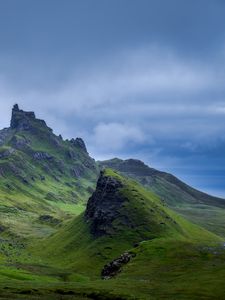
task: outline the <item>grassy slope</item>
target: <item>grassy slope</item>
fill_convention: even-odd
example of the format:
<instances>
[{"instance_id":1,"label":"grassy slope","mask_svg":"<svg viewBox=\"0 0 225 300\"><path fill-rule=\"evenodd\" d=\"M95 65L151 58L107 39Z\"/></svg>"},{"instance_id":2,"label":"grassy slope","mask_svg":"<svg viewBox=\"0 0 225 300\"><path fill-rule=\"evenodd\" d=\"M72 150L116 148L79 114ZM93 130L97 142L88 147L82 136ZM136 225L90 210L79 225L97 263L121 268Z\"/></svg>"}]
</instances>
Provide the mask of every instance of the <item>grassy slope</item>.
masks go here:
<instances>
[{"instance_id":1,"label":"grassy slope","mask_svg":"<svg viewBox=\"0 0 225 300\"><path fill-rule=\"evenodd\" d=\"M0 132L0 136L4 132L4 137L1 141L0 152L0 225L11 235L19 236L22 238L35 236L45 236L55 230L47 224L40 223L38 218L42 215L49 215L62 221L62 222L70 216L78 215L84 209L85 201L89 196L95 184L98 171L93 160L89 156L85 150L69 141L56 136L46 125L43 121L33 118L27 117L27 113L19 111L17 118L22 120L28 118L30 127L27 131L20 128L9 128ZM50 158L35 159L37 153L49 154ZM78 176L72 175L72 169L76 169Z\"/></svg>"},{"instance_id":2,"label":"grassy slope","mask_svg":"<svg viewBox=\"0 0 225 300\"><path fill-rule=\"evenodd\" d=\"M149 167L140 161L136 160L131 160L112 159L107 161L99 162L100 166L106 166L121 172L124 175L133 178L142 184L146 188L151 190L167 203L172 209L191 221L225 238L225 225L224 221L225 215L225 200L202 193L185 184L170 174L153 169Z\"/></svg>"},{"instance_id":3,"label":"grassy slope","mask_svg":"<svg viewBox=\"0 0 225 300\"><path fill-rule=\"evenodd\" d=\"M221 238L187 221L164 205L156 195L146 190L134 181L125 179L108 169L104 175L115 177L123 182L123 187L121 191L128 199L127 203L121 208L120 215L129 214L132 221L136 223L136 227L131 229L118 222L113 223L117 228L117 234L112 236L104 236L96 239L89 233L89 225L85 222L82 214L73 221L70 221L49 238L33 244L29 251L33 256L21 264L21 271L30 267L34 274L48 275L50 280L46 277L32 282L24 281L19 289L20 293L30 291L36 287L39 293L52 295L55 291L60 289L64 293L70 293L93 296L93 299L107 299L117 299L118 295L122 299L216 299L222 299L224 291L223 279L225 275L225 254ZM100 279L100 272L105 264L118 256L126 250L136 253L136 257L124 267L122 272L114 279L104 281ZM133 249L134 242L140 241L141 238L146 239ZM145 228L143 228L143 220L145 220Z\"/></svg>"},{"instance_id":4,"label":"grassy slope","mask_svg":"<svg viewBox=\"0 0 225 300\"><path fill-rule=\"evenodd\" d=\"M93 160L89 156L87 152L72 141L64 140L60 137L56 136L46 124L40 120L31 118L29 121L30 127L28 130L14 128L10 128L0 131L0 270L0 282L17 280L24 281L42 281L48 279L48 282L57 280L51 276L45 275L45 269L39 265L39 260L33 260L30 253L27 249L28 245L42 238L50 235L57 231L59 227L67 221L71 219L85 209L85 203L95 185L97 175L98 171ZM52 158L35 159L34 154L39 153L46 153ZM49 215L53 218L53 222L46 220L40 220L39 217ZM77 177L71 173L71 168L79 171ZM20 117L24 118L24 112L22 112ZM21 267L22 264L26 264L26 266ZM37 264L36 268L32 265Z\"/></svg>"},{"instance_id":5,"label":"grassy slope","mask_svg":"<svg viewBox=\"0 0 225 300\"><path fill-rule=\"evenodd\" d=\"M112 238L106 237L95 239L90 235L88 225L83 220L83 213L72 222L73 217L81 213L85 208L84 204L96 179L96 170L86 166L92 162L88 155L78 147L73 147L69 141L64 141L55 135L46 127L39 127L39 122L34 121L32 132L26 131L8 130L4 144L0 148L0 178L0 298L12 299L17 298L30 299L33 295L40 293L43 298L61 299L63 293L67 293L66 300L73 294L79 295L79 299L84 299L86 294L91 295L109 299L110 295L123 295L127 299L129 295L146 299L150 299L150 294L156 298L165 293L179 293L181 299L186 299L179 290L181 286L186 295L197 295L197 286L199 295L211 297L215 289L218 296L222 295L222 287L221 282L224 277L224 252L222 247L215 245L222 242L219 238L179 217L170 210L152 193L133 181L124 179L119 175L107 169L107 176L115 176L124 183L124 187L121 191L129 200L121 210L121 216L129 214L135 226L133 230L127 230L120 221L115 222L118 234ZM115 279L107 281L101 281L99 274L104 264L129 249L138 254L125 268L123 272ZM53 160L45 160L35 161L32 155L36 152L45 152L53 156ZM59 225L40 221L38 216L48 214L61 221ZM17 148L14 152L14 136L17 140L29 140L28 147ZM80 177L72 177L70 169L72 165L85 171ZM134 249L132 244L143 239L148 241L144 242ZM212 285L204 286L204 279L207 283L212 278ZM215 232L221 233L221 227L217 224ZM191 282L195 289L184 283ZM173 285L172 290L168 279L168 275ZM73 158L69 157L67 153L72 153ZM198 274L198 281L193 274ZM164 296L170 299L174 296ZM3 155L9 151L9 155Z\"/></svg>"}]
</instances>

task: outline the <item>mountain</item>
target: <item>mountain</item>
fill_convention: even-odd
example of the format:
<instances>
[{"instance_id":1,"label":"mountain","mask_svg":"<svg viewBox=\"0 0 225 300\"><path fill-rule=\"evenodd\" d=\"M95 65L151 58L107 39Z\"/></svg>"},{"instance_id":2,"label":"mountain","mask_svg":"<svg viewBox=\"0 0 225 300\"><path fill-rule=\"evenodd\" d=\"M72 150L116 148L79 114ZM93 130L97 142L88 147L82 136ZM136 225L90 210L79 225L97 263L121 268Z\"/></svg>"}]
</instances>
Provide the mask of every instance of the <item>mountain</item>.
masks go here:
<instances>
[{"instance_id":1,"label":"mountain","mask_svg":"<svg viewBox=\"0 0 225 300\"><path fill-rule=\"evenodd\" d=\"M193 189L171 175L150 168L140 161L134 160L123 161L118 159L97 163L89 156L84 141L80 138L66 140L54 134L44 121L37 118L34 113L21 110L17 104L13 106L10 127L0 131L0 299L96 299L100 300L187 299L223 299L224 293L225 260L224 235L225 230L224 217L224 200L207 195Z\"/></svg>"},{"instance_id":2,"label":"mountain","mask_svg":"<svg viewBox=\"0 0 225 300\"><path fill-rule=\"evenodd\" d=\"M1 227L8 228L14 234L18 235L17 225L21 226L20 234L27 234L31 229L30 222L37 222L37 226L52 218L60 219L68 213L77 211L77 213L84 209L85 204L84 199L87 199L94 188L98 174L98 169L94 160L88 154L85 144L81 138L65 140L60 136L55 135L52 130L46 125L45 121L36 118L34 112L26 112L20 109L17 104L13 106L10 127L0 131L0 193L1 197L0 212L3 212L0 223Z\"/></svg>"},{"instance_id":3,"label":"mountain","mask_svg":"<svg viewBox=\"0 0 225 300\"><path fill-rule=\"evenodd\" d=\"M85 212L59 229L57 233L42 241L42 245L34 244L29 250L36 259L41 258L42 263L51 270L64 270L64 282L72 281L67 288L66 282L61 288L65 294L69 292L85 295L93 299L215 299L223 296L224 288L225 253L223 243L221 238L186 220L172 211L153 193L147 190L135 181L128 179L107 168L100 174L95 191L89 199ZM206 284L210 281L210 286Z\"/></svg>"},{"instance_id":4,"label":"mountain","mask_svg":"<svg viewBox=\"0 0 225 300\"><path fill-rule=\"evenodd\" d=\"M133 159L122 160L115 157L114 159L98 162L101 168L111 168L119 172L124 175L134 179L159 196L168 206L192 221L212 231L225 237L225 225L224 221L225 215L225 200L220 198L211 196L205 193L199 191L189 186L174 176L168 173L159 171L153 168L151 168L139 160Z\"/></svg>"},{"instance_id":5,"label":"mountain","mask_svg":"<svg viewBox=\"0 0 225 300\"><path fill-rule=\"evenodd\" d=\"M135 179L143 185L150 188L163 199L165 199L166 203L172 207L179 206L186 204L201 204L212 205L220 207L225 208L225 203L224 199L219 198L211 196L205 193L199 191L189 186L171 174L164 172L159 171L153 168L151 168L139 160L133 159L122 160L117 158L100 162L100 166L111 168L117 170L122 173Z\"/></svg>"}]
</instances>

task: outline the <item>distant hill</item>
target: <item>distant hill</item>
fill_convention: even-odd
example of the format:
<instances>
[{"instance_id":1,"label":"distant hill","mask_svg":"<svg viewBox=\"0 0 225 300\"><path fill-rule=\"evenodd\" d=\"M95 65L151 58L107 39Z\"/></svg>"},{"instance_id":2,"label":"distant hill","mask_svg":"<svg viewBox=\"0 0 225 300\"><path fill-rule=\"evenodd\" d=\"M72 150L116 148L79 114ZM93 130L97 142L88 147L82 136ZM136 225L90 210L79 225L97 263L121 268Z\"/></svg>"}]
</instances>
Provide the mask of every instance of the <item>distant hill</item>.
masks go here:
<instances>
[{"instance_id":1,"label":"distant hill","mask_svg":"<svg viewBox=\"0 0 225 300\"><path fill-rule=\"evenodd\" d=\"M139 160L133 159L122 160L117 158L99 162L100 168L111 168L120 172L124 175L134 179L141 183L144 186L158 195L167 205L191 220L219 234L225 235L225 225L224 221L225 213L225 200L220 198L211 196L205 193L199 191L189 186L174 176L168 173L159 171L153 168L151 168Z\"/></svg>"}]
</instances>

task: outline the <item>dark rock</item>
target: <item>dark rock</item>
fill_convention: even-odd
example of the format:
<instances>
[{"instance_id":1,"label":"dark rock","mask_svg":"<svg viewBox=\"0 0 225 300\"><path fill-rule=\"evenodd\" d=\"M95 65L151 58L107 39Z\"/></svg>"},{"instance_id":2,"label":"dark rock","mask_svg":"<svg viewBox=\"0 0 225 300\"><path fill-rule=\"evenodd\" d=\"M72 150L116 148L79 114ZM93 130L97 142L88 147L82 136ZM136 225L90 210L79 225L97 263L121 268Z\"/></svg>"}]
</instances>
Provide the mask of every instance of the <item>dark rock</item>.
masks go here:
<instances>
[{"instance_id":1,"label":"dark rock","mask_svg":"<svg viewBox=\"0 0 225 300\"><path fill-rule=\"evenodd\" d=\"M22 177L22 182L25 184L29 184L28 180L26 178Z\"/></svg>"},{"instance_id":2,"label":"dark rock","mask_svg":"<svg viewBox=\"0 0 225 300\"><path fill-rule=\"evenodd\" d=\"M30 143L27 139L26 137L18 136L20 137L16 136L13 136L12 140L11 141L12 146L17 149L22 149L28 146Z\"/></svg>"},{"instance_id":3,"label":"dark rock","mask_svg":"<svg viewBox=\"0 0 225 300\"><path fill-rule=\"evenodd\" d=\"M103 172L101 172L97 184L96 190L89 199L87 205L85 216L86 221L90 223L90 229L92 234L97 237L103 235L107 234L111 234L114 232L113 227L113 222L119 215L119 209L123 203L126 199L121 194L119 191L122 187L122 183L113 177L105 176Z\"/></svg>"},{"instance_id":4,"label":"dark rock","mask_svg":"<svg viewBox=\"0 0 225 300\"><path fill-rule=\"evenodd\" d=\"M81 177L84 173L85 172L85 168L81 165L78 165L78 164L72 168L71 169L70 171L72 176L76 178L77 178Z\"/></svg>"},{"instance_id":5,"label":"dark rock","mask_svg":"<svg viewBox=\"0 0 225 300\"><path fill-rule=\"evenodd\" d=\"M3 145L10 134L11 133L11 129L9 128L5 128L1 130L0 131L0 146L1 146Z\"/></svg>"},{"instance_id":6,"label":"dark rock","mask_svg":"<svg viewBox=\"0 0 225 300\"><path fill-rule=\"evenodd\" d=\"M43 164L43 169L46 174L50 174L51 172L51 170L50 166L46 163Z\"/></svg>"},{"instance_id":7,"label":"dark rock","mask_svg":"<svg viewBox=\"0 0 225 300\"><path fill-rule=\"evenodd\" d=\"M46 152L36 152L33 154L33 158L39 160L49 160L53 158L53 156L52 156Z\"/></svg>"},{"instance_id":8,"label":"dark rock","mask_svg":"<svg viewBox=\"0 0 225 300\"><path fill-rule=\"evenodd\" d=\"M58 201L58 199L57 195L53 194L55 193L50 192L46 194L48 195L45 196L45 199L52 201Z\"/></svg>"},{"instance_id":9,"label":"dark rock","mask_svg":"<svg viewBox=\"0 0 225 300\"><path fill-rule=\"evenodd\" d=\"M0 233L4 232L6 229L7 228L3 225L0 225Z\"/></svg>"},{"instance_id":10,"label":"dark rock","mask_svg":"<svg viewBox=\"0 0 225 300\"><path fill-rule=\"evenodd\" d=\"M45 176L41 175L40 174L40 178L43 182L45 180Z\"/></svg>"},{"instance_id":11,"label":"dark rock","mask_svg":"<svg viewBox=\"0 0 225 300\"><path fill-rule=\"evenodd\" d=\"M13 187L8 183L7 182L5 186L10 190L13 190Z\"/></svg>"},{"instance_id":12,"label":"dark rock","mask_svg":"<svg viewBox=\"0 0 225 300\"><path fill-rule=\"evenodd\" d=\"M82 138L78 138L74 139L72 138L70 141L70 143L74 146L79 148L85 151L86 153L87 151L86 146Z\"/></svg>"},{"instance_id":13,"label":"dark rock","mask_svg":"<svg viewBox=\"0 0 225 300\"><path fill-rule=\"evenodd\" d=\"M123 265L127 264L130 260L131 258L135 256L135 254L127 252L125 252L118 258L105 265L101 273L102 280L103 279L109 279L115 276L122 271L121 270L121 269Z\"/></svg>"},{"instance_id":14,"label":"dark rock","mask_svg":"<svg viewBox=\"0 0 225 300\"><path fill-rule=\"evenodd\" d=\"M95 160L93 159L90 159L86 160L83 162L84 166L92 170L96 168Z\"/></svg>"},{"instance_id":15,"label":"dark rock","mask_svg":"<svg viewBox=\"0 0 225 300\"><path fill-rule=\"evenodd\" d=\"M19 111L19 107L18 104L15 104L13 107L14 112L15 111Z\"/></svg>"},{"instance_id":16,"label":"dark rock","mask_svg":"<svg viewBox=\"0 0 225 300\"><path fill-rule=\"evenodd\" d=\"M62 141L59 137L51 135L49 137L49 141L51 141L51 142L55 147L59 149L60 147L61 149Z\"/></svg>"},{"instance_id":17,"label":"dark rock","mask_svg":"<svg viewBox=\"0 0 225 300\"><path fill-rule=\"evenodd\" d=\"M53 174L52 176L58 183L60 180L57 176Z\"/></svg>"},{"instance_id":18,"label":"dark rock","mask_svg":"<svg viewBox=\"0 0 225 300\"><path fill-rule=\"evenodd\" d=\"M21 171L14 163L10 163L8 164L9 168L14 175L19 176L21 175Z\"/></svg>"},{"instance_id":19,"label":"dark rock","mask_svg":"<svg viewBox=\"0 0 225 300\"><path fill-rule=\"evenodd\" d=\"M11 119L10 126L12 129L17 129L28 130L30 127L30 121L31 119L35 119L35 115L34 112L25 112L22 110L20 110L18 104L15 104L13 107L12 111L12 115Z\"/></svg>"},{"instance_id":20,"label":"dark rock","mask_svg":"<svg viewBox=\"0 0 225 300\"><path fill-rule=\"evenodd\" d=\"M65 164L63 160L57 160L56 162L55 160L55 165L56 165L58 170L61 174L65 174L65 170L66 168Z\"/></svg>"},{"instance_id":21,"label":"dark rock","mask_svg":"<svg viewBox=\"0 0 225 300\"><path fill-rule=\"evenodd\" d=\"M61 223L62 222L58 219L53 217L54 216L48 215L42 215L39 217L39 221L53 225L57 225Z\"/></svg>"},{"instance_id":22,"label":"dark rock","mask_svg":"<svg viewBox=\"0 0 225 300\"><path fill-rule=\"evenodd\" d=\"M15 152L15 149L11 148L8 149L0 153L0 159L8 158L9 156Z\"/></svg>"},{"instance_id":23,"label":"dark rock","mask_svg":"<svg viewBox=\"0 0 225 300\"><path fill-rule=\"evenodd\" d=\"M75 151L70 150L67 152L67 156L71 159L78 159L78 156Z\"/></svg>"},{"instance_id":24,"label":"dark rock","mask_svg":"<svg viewBox=\"0 0 225 300\"><path fill-rule=\"evenodd\" d=\"M34 112L28 112L21 110L17 104L16 103L13 107L12 111L12 115L10 124L10 128L13 129L25 131L30 131L34 133L39 131L44 128L45 129L49 132L52 132L52 128L51 130L46 124L45 121L40 119L36 119Z\"/></svg>"}]
</instances>

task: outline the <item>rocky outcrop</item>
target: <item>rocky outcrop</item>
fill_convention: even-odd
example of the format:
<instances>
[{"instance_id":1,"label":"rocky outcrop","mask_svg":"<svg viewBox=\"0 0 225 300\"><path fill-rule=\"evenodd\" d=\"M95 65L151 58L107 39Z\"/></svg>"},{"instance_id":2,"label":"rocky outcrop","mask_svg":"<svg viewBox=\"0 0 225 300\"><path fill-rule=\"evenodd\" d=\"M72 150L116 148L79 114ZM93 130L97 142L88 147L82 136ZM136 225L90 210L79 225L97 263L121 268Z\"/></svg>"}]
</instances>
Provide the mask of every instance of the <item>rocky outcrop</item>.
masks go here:
<instances>
[{"instance_id":1,"label":"rocky outcrop","mask_svg":"<svg viewBox=\"0 0 225 300\"><path fill-rule=\"evenodd\" d=\"M58 219L53 217L54 216L48 215L42 215L39 217L39 221L45 223L49 224L50 225L57 225L61 223L62 222Z\"/></svg>"},{"instance_id":2,"label":"rocky outcrop","mask_svg":"<svg viewBox=\"0 0 225 300\"><path fill-rule=\"evenodd\" d=\"M19 149L23 149L29 146L30 142L29 141L26 137L20 136L13 136L11 140L11 143L14 148Z\"/></svg>"},{"instance_id":3,"label":"rocky outcrop","mask_svg":"<svg viewBox=\"0 0 225 300\"><path fill-rule=\"evenodd\" d=\"M85 144L82 138L75 138L77 139L72 138L70 141L70 143L74 146L79 148L86 152L87 152L87 149Z\"/></svg>"},{"instance_id":4,"label":"rocky outcrop","mask_svg":"<svg viewBox=\"0 0 225 300\"><path fill-rule=\"evenodd\" d=\"M72 203L76 201L81 201L87 196L87 187L95 184L98 176L98 168L96 163L88 154L84 141L80 138L74 139L70 142L69 140L65 140L60 136L55 135L45 122L36 118L35 112L29 112L22 110L16 103L12 109L12 113L10 127L0 130L0 178L5 181L2 184L2 189L11 190L12 188L20 193L26 193L28 186L41 198L45 198L47 181L51 186L55 188L57 196L57 201ZM67 186L63 191L63 195L61 195L62 188L61 187L62 183ZM77 192L73 196L72 192ZM56 182L60 182L59 186ZM47 205L46 201L43 205ZM36 208L30 207L32 210Z\"/></svg>"},{"instance_id":5,"label":"rocky outcrop","mask_svg":"<svg viewBox=\"0 0 225 300\"><path fill-rule=\"evenodd\" d=\"M2 159L7 158L15 152L15 149L11 148L5 150L0 153L0 159Z\"/></svg>"},{"instance_id":6,"label":"rocky outcrop","mask_svg":"<svg viewBox=\"0 0 225 300\"><path fill-rule=\"evenodd\" d=\"M34 112L27 112L20 109L19 108L18 104L16 104L13 106L11 119L10 126L11 129L23 130L28 131L38 127L45 127L43 128L50 130L48 131L53 131L49 128L48 128L44 120L36 119L35 114Z\"/></svg>"},{"instance_id":7,"label":"rocky outcrop","mask_svg":"<svg viewBox=\"0 0 225 300\"><path fill-rule=\"evenodd\" d=\"M107 234L114 234L113 222L120 214L119 209L125 200L126 200L120 192L120 190L122 187L122 183L113 177L103 175L105 174L102 171L98 180L96 189L88 201L87 208L85 213L85 217L86 221L90 224L90 229L92 234L97 237Z\"/></svg>"},{"instance_id":8,"label":"rocky outcrop","mask_svg":"<svg viewBox=\"0 0 225 300\"><path fill-rule=\"evenodd\" d=\"M106 280L111 278L115 276L119 273L121 272L123 266L128 263L131 259L131 258L135 256L135 254L133 253L125 252L116 259L112 261L104 266L102 271L101 274L102 279L104 279Z\"/></svg>"},{"instance_id":9,"label":"rocky outcrop","mask_svg":"<svg viewBox=\"0 0 225 300\"><path fill-rule=\"evenodd\" d=\"M36 152L33 154L33 158L37 160L48 160L53 158L54 157L46 152Z\"/></svg>"},{"instance_id":10,"label":"rocky outcrop","mask_svg":"<svg viewBox=\"0 0 225 300\"><path fill-rule=\"evenodd\" d=\"M35 115L34 112L25 112L22 110L20 110L18 104L13 105L12 114L10 125L11 129L21 129L25 130L29 129L30 125L30 119L35 119Z\"/></svg>"},{"instance_id":11,"label":"rocky outcrop","mask_svg":"<svg viewBox=\"0 0 225 300\"><path fill-rule=\"evenodd\" d=\"M11 132L10 128L5 128L1 130L0 131L0 146L2 146L7 139L10 134L10 130Z\"/></svg>"}]
</instances>

